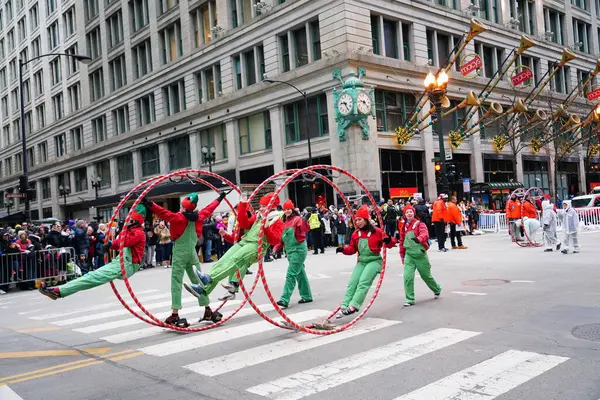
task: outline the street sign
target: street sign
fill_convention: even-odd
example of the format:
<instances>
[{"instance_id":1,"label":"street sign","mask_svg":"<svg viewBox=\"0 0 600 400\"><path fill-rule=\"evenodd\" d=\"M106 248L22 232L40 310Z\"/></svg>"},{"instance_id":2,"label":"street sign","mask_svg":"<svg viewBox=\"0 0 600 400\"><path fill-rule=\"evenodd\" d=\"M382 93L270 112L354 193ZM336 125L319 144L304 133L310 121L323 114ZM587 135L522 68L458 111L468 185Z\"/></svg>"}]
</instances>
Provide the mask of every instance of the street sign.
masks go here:
<instances>
[{"instance_id":1,"label":"street sign","mask_svg":"<svg viewBox=\"0 0 600 400\"><path fill-rule=\"evenodd\" d=\"M451 149L446 148L445 151L445 160L448 161L452 160L453 158L453 154Z\"/></svg>"},{"instance_id":2,"label":"street sign","mask_svg":"<svg viewBox=\"0 0 600 400\"><path fill-rule=\"evenodd\" d=\"M5 198L25 198L25 194L23 193L6 193L5 196Z\"/></svg>"},{"instance_id":3,"label":"street sign","mask_svg":"<svg viewBox=\"0 0 600 400\"><path fill-rule=\"evenodd\" d=\"M465 193L470 192L470 178L463 178L463 190Z\"/></svg>"}]
</instances>

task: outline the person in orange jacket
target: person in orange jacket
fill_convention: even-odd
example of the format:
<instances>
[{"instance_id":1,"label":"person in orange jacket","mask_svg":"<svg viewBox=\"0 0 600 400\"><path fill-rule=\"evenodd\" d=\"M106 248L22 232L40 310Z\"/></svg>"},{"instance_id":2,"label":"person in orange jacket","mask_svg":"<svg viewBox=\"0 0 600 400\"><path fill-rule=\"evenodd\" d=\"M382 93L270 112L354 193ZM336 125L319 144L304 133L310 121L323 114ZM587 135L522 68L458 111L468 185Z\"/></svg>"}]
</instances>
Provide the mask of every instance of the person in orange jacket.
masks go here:
<instances>
[{"instance_id":1,"label":"person in orange jacket","mask_svg":"<svg viewBox=\"0 0 600 400\"><path fill-rule=\"evenodd\" d=\"M516 223L521 217L521 204L517 196L513 193L510 198L506 204L506 216L509 227L510 232L512 233L513 241L518 240L522 240L521 231Z\"/></svg>"},{"instance_id":2,"label":"person in orange jacket","mask_svg":"<svg viewBox=\"0 0 600 400\"><path fill-rule=\"evenodd\" d=\"M522 205L523 210L522 211L522 218L526 217L534 219L537 219L537 209L532 200L530 195L527 195L523 204Z\"/></svg>"},{"instance_id":3,"label":"person in orange jacket","mask_svg":"<svg viewBox=\"0 0 600 400\"><path fill-rule=\"evenodd\" d=\"M448 249L445 248L445 243L446 239L445 228L446 224L449 220L449 215L447 206L448 198L448 194L442 193L444 194L440 194L438 198L433 204L432 222L434 226L439 251L446 252Z\"/></svg>"},{"instance_id":4,"label":"person in orange jacket","mask_svg":"<svg viewBox=\"0 0 600 400\"><path fill-rule=\"evenodd\" d=\"M457 197L453 195L451 201L447 205L449 217L450 229L450 236L451 244L453 249L467 249L467 247L463 245L461 233L464 229L462 224L463 222L463 217L460 209L457 204ZM456 229L460 226L459 230Z\"/></svg>"}]
</instances>

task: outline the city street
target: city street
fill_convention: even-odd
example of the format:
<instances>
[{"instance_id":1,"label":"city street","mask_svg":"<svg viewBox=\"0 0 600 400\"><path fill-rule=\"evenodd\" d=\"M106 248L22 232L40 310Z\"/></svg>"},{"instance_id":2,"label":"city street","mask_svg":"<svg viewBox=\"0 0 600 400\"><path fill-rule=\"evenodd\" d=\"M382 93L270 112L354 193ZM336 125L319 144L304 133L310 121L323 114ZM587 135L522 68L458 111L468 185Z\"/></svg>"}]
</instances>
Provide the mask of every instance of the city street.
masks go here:
<instances>
[{"instance_id":1,"label":"city street","mask_svg":"<svg viewBox=\"0 0 600 400\"><path fill-rule=\"evenodd\" d=\"M37 292L10 292L0 297L0 400L97 399L109 400L190 399L320 399L343 400L378 399L407 399L598 400L600 396L600 359L599 232L580 232L581 254L544 253L542 248L521 248L511 243L506 233L464 238L468 249L439 253L435 247L429 251L433 275L443 286L442 296L436 300L420 278L416 278L416 306L404 308L403 271L397 248L388 251L388 264L381 292L370 312L357 324L343 333L320 337L275 328L247 307L222 327L199 333L183 334L143 324L120 305L108 285L53 302ZM315 302L299 305L296 292L287 313L297 321L313 321L328 314L341 300L356 257L337 255L332 247L323 255L309 255L306 264ZM170 310L170 269L157 268L139 272L130 281L144 306L164 321ZM277 300L284 283L286 258L265 264L268 281ZM184 290L184 308L180 315L196 322L200 314L194 298ZM259 285L253 300L269 314L278 319ZM243 300L240 296L222 309L225 315ZM218 287L212 301L223 293ZM248 285L256 275L249 275L245 281Z\"/></svg>"}]
</instances>

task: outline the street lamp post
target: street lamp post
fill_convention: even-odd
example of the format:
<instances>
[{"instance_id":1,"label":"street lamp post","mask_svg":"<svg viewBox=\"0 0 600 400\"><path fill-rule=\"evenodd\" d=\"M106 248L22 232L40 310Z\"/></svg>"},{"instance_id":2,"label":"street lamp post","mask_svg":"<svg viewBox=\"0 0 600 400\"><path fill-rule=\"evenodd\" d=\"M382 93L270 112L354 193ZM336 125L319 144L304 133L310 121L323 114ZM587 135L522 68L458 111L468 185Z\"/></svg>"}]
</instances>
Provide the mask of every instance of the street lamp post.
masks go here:
<instances>
[{"instance_id":1,"label":"street lamp post","mask_svg":"<svg viewBox=\"0 0 600 400\"><path fill-rule=\"evenodd\" d=\"M90 57L84 55L61 53L52 53L48 54L43 54L25 61L19 58L19 81L20 103L20 128L22 140L22 150L23 174L21 182L23 183L22 189L25 195L24 199L25 203L25 216L28 222L31 220L31 215L29 193L28 168L27 146L27 142L24 117L25 115L24 107L23 78L23 67L27 64L35 60L45 57L61 56L74 58L78 61L85 63L91 61Z\"/></svg>"},{"instance_id":2,"label":"street lamp post","mask_svg":"<svg viewBox=\"0 0 600 400\"><path fill-rule=\"evenodd\" d=\"M67 186L59 185L59 193L62 197L63 195L65 210L65 215L66 213L67 196L70 194L70 188L67 184Z\"/></svg>"},{"instance_id":3,"label":"street lamp post","mask_svg":"<svg viewBox=\"0 0 600 400\"><path fill-rule=\"evenodd\" d=\"M448 81L448 75L443 69L436 78L431 72L428 74L424 81L425 90L431 101L435 106L438 116L437 120L438 126L439 152L439 157L441 165L441 179L440 186L442 192L448 192L449 188L447 174L443 130L442 107L442 103L446 96Z\"/></svg>"},{"instance_id":4,"label":"street lamp post","mask_svg":"<svg viewBox=\"0 0 600 400\"><path fill-rule=\"evenodd\" d=\"M212 164L215 162L216 158L216 151L215 147L210 147L210 152L209 154L209 149L207 146L203 146L201 150L202 152L204 163L207 163L209 167L209 172L212 172Z\"/></svg>"},{"instance_id":5,"label":"street lamp post","mask_svg":"<svg viewBox=\"0 0 600 400\"><path fill-rule=\"evenodd\" d=\"M10 210L13 206L14 204L12 199L8 199L6 202L7 214L10 215Z\"/></svg>"},{"instance_id":6,"label":"street lamp post","mask_svg":"<svg viewBox=\"0 0 600 400\"><path fill-rule=\"evenodd\" d=\"M101 186L101 177L97 176L96 177L92 176L91 181L91 185L92 187L95 191L95 200L99 199L99 189ZM100 223L101 217L99 214L99 210L96 204L96 215L95 219Z\"/></svg>"}]
</instances>

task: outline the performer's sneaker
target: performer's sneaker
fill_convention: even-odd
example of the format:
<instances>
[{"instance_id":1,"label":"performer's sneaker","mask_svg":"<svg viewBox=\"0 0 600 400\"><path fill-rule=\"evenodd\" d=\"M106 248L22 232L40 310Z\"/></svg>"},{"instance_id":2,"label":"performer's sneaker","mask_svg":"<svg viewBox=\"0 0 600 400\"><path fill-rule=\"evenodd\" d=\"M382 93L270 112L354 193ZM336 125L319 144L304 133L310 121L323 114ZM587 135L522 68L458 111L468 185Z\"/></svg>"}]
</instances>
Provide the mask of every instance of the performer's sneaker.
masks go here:
<instances>
[{"instance_id":1,"label":"performer's sneaker","mask_svg":"<svg viewBox=\"0 0 600 400\"><path fill-rule=\"evenodd\" d=\"M207 274L201 271L200 271L194 264L193 269L194 274L199 281L198 287L199 286L203 289L212 282L212 279L209 274Z\"/></svg>"},{"instance_id":2,"label":"performer's sneaker","mask_svg":"<svg viewBox=\"0 0 600 400\"><path fill-rule=\"evenodd\" d=\"M198 285L194 284L190 284L184 281L183 285L186 290L191 294L196 297L199 298L204 295L205 295L205 292L203 288Z\"/></svg>"},{"instance_id":3,"label":"performer's sneaker","mask_svg":"<svg viewBox=\"0 0 600 400\"><path fill-rule=\"evenodd\" d=\"M236 298L236 294L234 293L228 292L228 293L218 299L220 301L226 301L233 300Z\"/></svg>"},{"instance_id":4,"label":"performer's sneaker","mask_svg":"<svg viewBox=\"0 0 600 400\"><path fill-rule=\"evenodd\" d=\"M434 293L434 298L437 299L440 297L442 289L442 287L443 286L439 285L439 291L436 293Z\"/></svg>"},{"instance_id":5,"label":"performer's sneaker","mask_svg":"<svg viewBox=\"0 0 600 400\"><path fill-rule=\"evenodd\" d=\"M557 247L556 245L556 250L559 251L562 245L562 243L558 243Z\"/></svg>"},{"instance_id":6,"label":"performer's sneaker","mask_svg":"<svg viewBox=\"0 0 600 400\"><path fill-rule=\"evenodd\" d=\"M39 289L39 292L53 300L55 300L61 297L60 293L59 288L55 287L50 287L48 288L44 286L46 285L42 285Z\"/></svg>"},{"instance_id":7,"label":"performer's sneaker","mask_svg":"<svg viewBox=\"0 0 600 400\"><path fill-rule=\"evenodd\" d=\"M228 282L230 283L222 283L221 286L230 293L234 294L238 292L238 288L239 286L232 282Z\"/></svg>"},{"instance_id":8,"label":"performer's sneaker","mask_svg":"<svg viewBox=\"0 0 600 400\"><path fill-rule=\"evenodd\" d=\"M341 311L341 313L345 316L347 316L352 314L358 312L358 309L354 307L350 306L346 308L343 308Z\"/></svg>"},{"instance_id":9,"label":"performer's sneaker","mask_svg":"<svg viewBox=\"0 0 600 400\"><path fill-rule=\"evenodd\" d=\"M408 307L413 306L416 304L413 302L406 301L404 304L404 307Z\"/></svg>"},{"instance_id":10,"label":"performer's sneaker","mask_svg":"<svg viewBox=\"0 0 600 400\"><path fill-rule=\"evenodd\" d=\"M284 308L288 308L288 304L284 303L284 302L280 300L276 303L279 307Z\"/></svg>"},{"instance_id":11,"label":"performer's sneaker","mask_svg":"<svg viewBox=\"0 0 600 400\"><path fill-rule=\"evenodd\" d=\"M298 304L303 304L310 303L314 300L310 299L302 299L298 301Z\"/></svg>"},{"instance_id":12,"label":"performer's sneaker","mask_svg":"<svg viewBox=\"0 0 600 400\"><path fill-rule=\"evenodd\" d=\"M544 252L553 252L553 249L545 249Z\"/></svg>"},{"instance_id":13,"label":"performer's sneaker","mask_svg":"<svg viewBox=\"0 0 600 400\"><path fill-rule=\"evenodd\" d=\"M175 325L180 319L178 315L179 314L172 314L163 322L166 324L171 325Z\"/></svg>"}]
</instances>

